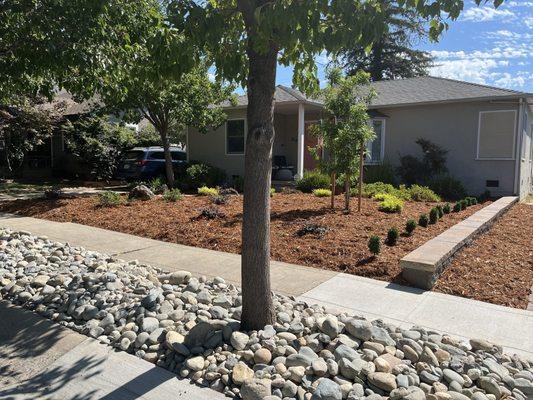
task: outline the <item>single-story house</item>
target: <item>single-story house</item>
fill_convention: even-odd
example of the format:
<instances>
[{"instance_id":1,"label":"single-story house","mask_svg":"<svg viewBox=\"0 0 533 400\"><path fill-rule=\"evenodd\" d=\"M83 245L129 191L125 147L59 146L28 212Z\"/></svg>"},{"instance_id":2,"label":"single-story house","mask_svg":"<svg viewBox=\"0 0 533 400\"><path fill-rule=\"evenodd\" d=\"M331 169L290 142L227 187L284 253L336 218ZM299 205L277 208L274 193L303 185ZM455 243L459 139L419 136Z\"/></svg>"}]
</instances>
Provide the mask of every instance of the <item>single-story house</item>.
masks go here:
<instances>
[{"instance_id":1,"label":"single-story house","mask_svg":"<svg viewBox=\"0 0 533 400\"><path fill-rule=\"evenodd\" d=\"M436 77L420 77L414 78L370 83L378 93L369 108L369 112L376 136L373 142L368 144L367 166L387 162L396 167L402 155L421 156L421 150L415 142L419 138L425 138L447 150L447 166L450 173L462 182L470 193L477 194L489 190L494 195L507 195L514 194L524 196L532 190L532 176L533 94ZM298 90L280 85L276 87L274 113L275 139L273 147L273 160L292 166L296 176L302 176L304 170L315 168L315 161L307 149L317 142L309 133L308 127L322 117L323 103L319 100L307 97ZM224 104L228 117L227 123L215 130L204 135L192 127L187 128L187 151L189 160L201 161L223 169L231 177L244 176L244 160L247 96L243 95L238 98L236 105Z\"/></svg>"}]
</instances>

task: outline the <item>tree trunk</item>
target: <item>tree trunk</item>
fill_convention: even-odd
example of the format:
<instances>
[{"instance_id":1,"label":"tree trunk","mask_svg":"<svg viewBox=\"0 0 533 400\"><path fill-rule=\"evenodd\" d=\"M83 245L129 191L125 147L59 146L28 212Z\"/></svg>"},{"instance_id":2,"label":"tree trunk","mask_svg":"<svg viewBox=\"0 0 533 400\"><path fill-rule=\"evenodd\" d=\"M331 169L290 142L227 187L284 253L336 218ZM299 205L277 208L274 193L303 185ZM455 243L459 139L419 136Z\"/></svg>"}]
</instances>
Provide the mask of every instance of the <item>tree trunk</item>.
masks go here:
<instances>
[{"instance_id":1,"label":"tree trunk","mask_svg":"<svg viewBox=\"0 0 533 400\"><path fill-rule=\"evenodd\" d=\"M345 210L348 214L350 211L350 176L352 176L348 173L345 173L345 181L344 185L345 193Z\"/></svg>"},{"instance_id":2,"label":"tree trunk","mask_svg":"<svg viewBox=\"0 0 533 400\"><path fill-rule=\"evenodd\" d=\"M331 174L331 209L334 209L335 203L336 182L336 174L337 173L333 172Z\"/></svg>"},{"instance_id":3,"label":"tree trunk","mask_svg":"<svg viewBox=\"0 0 533 400\"><path fill-rule=\"evenodd\" d=\"M363 141L360 145L359 166L359 172L358 193L358 212L362 212L362 191L364 167L364 145Z\"/></svg>"},{"instance_id":4,"label":"tree trunk","mask_svg":"<svg viewBox=\"0 0 533 400\"><path fill-rule=\"evenodd\" d=\"M270 195L272 152L274 137L273 119L275 82L277 59L277 49L273 46L264 54L256 52L250 43L247 50L249 61L249 73L247 85L248 104L247 113L247 121L248 127L245 150L245 166L242 241L242 264L241 269L243 305L241 321L242 328L246 330L261 329L266 325L274 323L274 311L271 292L270 271Z\"/></svg>"},{"instance_id":5,"label":"tree trunk","mask_svg":"<svg viewBox=\"0 0 533 400\"><path fill-rule=\"evenodd\" d=\"M174 187L175 181L174 173L173 169L172 158L170 150L170 145L167 132L164 128L159 131L164 151L165 163L165 172L167 183L168 188L171 189Z\"/></svg>"}]
</instances>

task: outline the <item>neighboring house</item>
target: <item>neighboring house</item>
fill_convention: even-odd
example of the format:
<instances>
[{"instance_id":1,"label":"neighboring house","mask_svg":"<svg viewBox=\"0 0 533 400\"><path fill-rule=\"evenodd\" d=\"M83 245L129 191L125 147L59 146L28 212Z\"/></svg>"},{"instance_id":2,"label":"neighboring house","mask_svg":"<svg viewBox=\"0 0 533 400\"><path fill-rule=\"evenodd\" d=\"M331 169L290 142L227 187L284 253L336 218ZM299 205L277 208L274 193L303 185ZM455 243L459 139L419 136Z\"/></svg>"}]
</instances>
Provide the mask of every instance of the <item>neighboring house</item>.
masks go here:
<instances>
[{"instance_id":1,"label":"neighboring house","mask_svg":"<svg viewBox=\"0 0 533 400\"><path fill-rule=\"evenodd\" d=\"M367 165L380 164L384 162L397 166L402 155L421 156L419 146L415 143L418 138L425 138L447 150L447 164L450 174L462 181L469 193L476 194L489 190L494 195L519 194L524 197L532 188L532 176L533 94L435 77L421 77L399 80L375 82L371 84L378 93L368 110L377 136L368 146ZM293 166L295 175L300 177L304 171L315 167L315 162L307 148L315 144L317 140L308 133L308 126L321 118L323 107L322 101L307 97L297 90L283 86L277 86L275 94L274 125L276 134L273 149L273 160ZM247 126L246 119L247 96L239 96L236 106L224 105L229 119L224 125L209 133L202 134L192 127L188 128L187 143L188 159L205 162L223 169L232 177L244 175L244 143Z\"/></svg>"}]
</instances>

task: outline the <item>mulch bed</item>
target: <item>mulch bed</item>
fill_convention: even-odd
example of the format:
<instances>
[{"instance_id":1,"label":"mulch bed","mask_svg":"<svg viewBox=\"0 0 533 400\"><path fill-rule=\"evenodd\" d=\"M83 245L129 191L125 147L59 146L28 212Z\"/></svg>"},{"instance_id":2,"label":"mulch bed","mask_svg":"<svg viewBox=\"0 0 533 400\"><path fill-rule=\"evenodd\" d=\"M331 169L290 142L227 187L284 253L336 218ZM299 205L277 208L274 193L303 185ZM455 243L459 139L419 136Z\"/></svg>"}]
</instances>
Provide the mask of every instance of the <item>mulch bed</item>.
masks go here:
<instances>
[{"instance_id":1,"label":"mulch bed","mask_svg":"<svg viewBox=\"0 0 533 400\"><path fill-rule=\"evenodd\" d=\"M349 273L382 280L403 283L400 274L399 259L425 242L483 207L479 204L463 211L446 215L438 223L427 228L417 227L412 237L401 236L396 246L383 245L381 255L372 258L367 247L369 236L377 235L384 239L388 229L394 226L403 231L406 221L411 218L417 220L421 212L427 213L436 203L406 202L402 214L388 214L378 210L378 203L369 199L363 199L363 213L355 212L357 199L353 199L351 214L345 215L342 210L342 196L336 198L338 209L329 210L329 198L317 198L310 194L294 193L288 194L278 193L271 200L271 255L274 260ZM232 197L228 204L215 206L208 197L186 196L180 202L168 203L159 198L144 202L138 201L115 207L105 208L98 206L97 198L91 197L52 201L48 200L21 200L0 204L0 211L17 212L23 215L63 222L74 222L160 240L233 253L240 253L241 237L242 197L238 196ZM199 215L207 208L217 208L224 215L210 219Z\"/></svg>"},{"instance_id":2,"label":"mulch bed","mask_svg":"<svg viewBox=\"0 0 533 400\"><path fill-rule=\"evenodd\" d=\"M496 222L488 232L480 236L468 247L459 252L437 282L434 290L445 293L518 308L527 308L530 291L533 284L533 205L518 204L513 207Z\"/></svg>"}]
</instances>

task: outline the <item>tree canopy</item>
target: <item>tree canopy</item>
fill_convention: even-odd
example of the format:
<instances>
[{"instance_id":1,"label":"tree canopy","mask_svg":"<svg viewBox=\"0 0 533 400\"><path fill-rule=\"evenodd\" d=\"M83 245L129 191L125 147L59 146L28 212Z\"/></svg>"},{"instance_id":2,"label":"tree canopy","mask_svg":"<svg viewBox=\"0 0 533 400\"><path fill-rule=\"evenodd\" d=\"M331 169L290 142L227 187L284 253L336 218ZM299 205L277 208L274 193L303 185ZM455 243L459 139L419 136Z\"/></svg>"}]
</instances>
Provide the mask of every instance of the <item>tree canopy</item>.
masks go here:
<instances>
[{"instance_id":1,"label":"tree canopy","mask_svg":"<svg viewBox=\"0 0 533 400\"><path fill-rule=\"evenodd\" d=\"M419 15L415 10L399 6L397 0L380 0L379 2L384 14L385 21L387 28L374 42L370 50L362 46L358 42L354 42L343 50L340 55L340 63L348 74L354 74L361 70L368 72L373 81L388 79L406 78L427 75L432 62L433 58L428 52L415 49L415 44L428 38L427 20Z\"/></svg>"}]
</instances>

